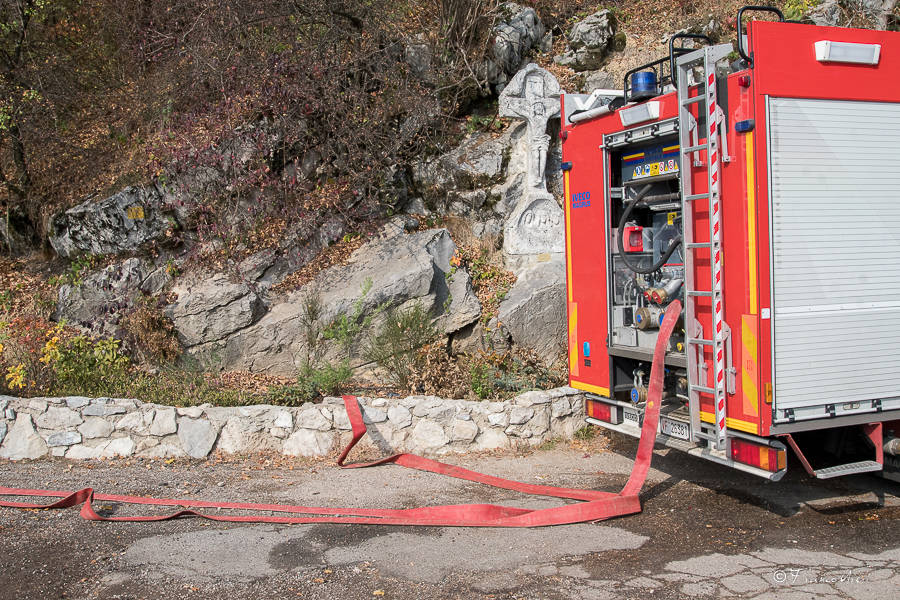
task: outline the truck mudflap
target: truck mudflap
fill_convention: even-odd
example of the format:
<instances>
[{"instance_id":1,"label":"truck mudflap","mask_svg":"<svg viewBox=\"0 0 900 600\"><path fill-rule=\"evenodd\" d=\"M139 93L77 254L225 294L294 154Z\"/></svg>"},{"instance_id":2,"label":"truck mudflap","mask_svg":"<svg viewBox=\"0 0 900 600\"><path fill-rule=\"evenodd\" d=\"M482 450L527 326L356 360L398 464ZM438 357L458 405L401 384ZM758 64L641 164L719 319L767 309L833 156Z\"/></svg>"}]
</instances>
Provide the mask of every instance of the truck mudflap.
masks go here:
<instances>
[{"instance_id":1,"label":"truck mudflap","mask_svg":"<svg viewBox=\"0 0 900 600\"><path fill-rule=\"evenodd\" d=\"M675 301L667 309L655 351L642 433L633 470L625 486L620 493L563 488L522 483L475 472L408 453L397 454L367 463L344 464L348 454L367 431L356 396L343 396L354 437L338 458L338 465L344 468L361 468L393 464L529 494L584 501L579 503L535 510L489 504L444 505L409 509L377 509L339 508L170 499L96 493L92 488L70 491L0 487L0 496L37 497L56 497L61 499L48 504L1 500L0 506L30 509L54 509L81 506L80 514L85 520L126 522L159 521L185 517L198 517L214 521L284 523L347 523L418 526L500 527L533 527L597 521L640 512L639 492L643 486L650 466L658 424L663 384L665 348L681 312L680 302ZM185 508L168 514L112 517L98 514L92 505L95 501ZM198 509L227 509L282 514L208 514Z\"/></svg>"}]
</instances>

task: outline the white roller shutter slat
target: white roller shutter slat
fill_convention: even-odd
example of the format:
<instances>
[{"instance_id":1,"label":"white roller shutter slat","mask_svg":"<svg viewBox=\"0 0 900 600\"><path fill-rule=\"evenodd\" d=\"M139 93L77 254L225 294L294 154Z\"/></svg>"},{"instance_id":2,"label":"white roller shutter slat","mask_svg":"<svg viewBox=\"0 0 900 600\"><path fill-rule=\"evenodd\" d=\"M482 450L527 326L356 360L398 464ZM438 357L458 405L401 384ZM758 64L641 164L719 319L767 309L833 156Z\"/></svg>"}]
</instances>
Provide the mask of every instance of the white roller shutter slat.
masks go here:
<instances>
[{"instance_id":1,"label":"white roller shutter slat","mask_svg":"<svg viewBox=\"0 0 900 600\"><path fill-rule=\"evenodd\" d=\"M770 195L772 227L774 368L776 421L784 409L808 408L854 401L881 400L900 397L900 309L894 301L900 300L900 104L807 99L769 98Z\"/></svg>"}]
</instances>

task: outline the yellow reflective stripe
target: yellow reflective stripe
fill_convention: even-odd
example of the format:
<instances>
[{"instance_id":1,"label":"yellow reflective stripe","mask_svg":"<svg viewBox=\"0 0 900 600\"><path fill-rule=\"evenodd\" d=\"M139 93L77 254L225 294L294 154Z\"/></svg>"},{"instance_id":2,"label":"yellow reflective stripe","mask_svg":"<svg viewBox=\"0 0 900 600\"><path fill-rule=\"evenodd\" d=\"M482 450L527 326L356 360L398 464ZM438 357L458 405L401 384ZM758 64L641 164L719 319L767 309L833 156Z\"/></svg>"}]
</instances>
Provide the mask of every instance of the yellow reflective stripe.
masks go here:
<instances>
[{"instance_id":1,"label":"yellow reflective stripe","mask_svg":"<svg viewBox=\"0 0 900 600\"><path fill-rule=\"evenodd\" d=\"M757 266L756 233L756 209L755 186L754 157L754 141L752 130L746 136L747 180L747 208L749 253L748 262L749 269L748 278L750 301L750 313L754 315L758 314Z\"/></svg>"},{"instance_id":2,"label":"yellow reflective stripe","mask_svg":"<svg viewBox=\"0 0 900 600\"><path fill-rule=\"evenodd\" d=\"M759 429L757 424L728 417L726 419L726 426L727 428L748 433L758 434ZM715 423L714 416L711 412L700 411L701 421L709 423ZM573 384L572 387L576 387Z\"/></svg>"},{"instance_id":3,"label":"yellow reflective stripe","mask_svg":"<svg viewBox=\"0 0 900 600\"><path fill-rule=\"evenodd\" d=\"M743 351L741 359L743 414L759 417L759 395L757 383L758 371L757 365L758 361L758 341L755 329L756 317L752 315L742 315L741 323L742 327L741 336Z\"/></svg>"},{"instance_id":4,"label":"yellow reflective stripe","mask_svg":"<svg viewBox=\"0 0 900 600\"><path fill-rule=\"evenodd\" d=\"M568 302L573 302L572 258L571 249L571 224L570 201L570 194L569 171L564 171L564 195L566 231L565 230L566 246L567 285Z\"/></svg>"},{"instance_id":5,"label":"yellow reflective stripe","mask_svg":"<svg viewBox=\"0 0 900 600\"><path fill-rule=\"evenodd\" d=\"M569 333L569 365L570 377L577 377L579 374L579 366L577 343L577 303L571 301L568 305L568 315L569 321L568 325Z\"/></svg>"},{"instance_id":6,"label":"yellow reflective stripe","mask_svg":"<svg viewBox=\"0 0 900 600\"><path fill-rule=\"evenodd\" d=\"M594 385L581 382L571 381L570 384L571 387L596 394L602 396L609 398L610 394L609 389Z\"/></svg>"}]
</instances>

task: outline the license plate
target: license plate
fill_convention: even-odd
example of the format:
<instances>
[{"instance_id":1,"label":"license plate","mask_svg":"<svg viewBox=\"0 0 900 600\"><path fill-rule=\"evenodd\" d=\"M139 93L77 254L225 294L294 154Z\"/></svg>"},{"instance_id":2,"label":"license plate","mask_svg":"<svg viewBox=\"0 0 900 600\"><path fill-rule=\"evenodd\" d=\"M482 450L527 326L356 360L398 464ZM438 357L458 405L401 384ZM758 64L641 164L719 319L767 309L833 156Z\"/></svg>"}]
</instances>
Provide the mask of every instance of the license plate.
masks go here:
<instances>
[{"instance_id":1,"label":"license plate","mask_svg":"<svg viewBox=\"0 0 900 600\"><path fill-rule=\"evenodd\" d=\"M641 428L642 422L642 415L639 411L625 407L623 407L623 420L636 426Z\"/></svg>"},{"instance_id":2,"label":"license plate","mask_svg":"<svg viewBox=\"0 0 900 600\"><path fill-rule=\"evenodd\" d=\"M689 427L687 423L672 420L663 418L661 421L661 429L663 434L673 437L689 441L690 437Z\"/></svg>"}]
</instances>

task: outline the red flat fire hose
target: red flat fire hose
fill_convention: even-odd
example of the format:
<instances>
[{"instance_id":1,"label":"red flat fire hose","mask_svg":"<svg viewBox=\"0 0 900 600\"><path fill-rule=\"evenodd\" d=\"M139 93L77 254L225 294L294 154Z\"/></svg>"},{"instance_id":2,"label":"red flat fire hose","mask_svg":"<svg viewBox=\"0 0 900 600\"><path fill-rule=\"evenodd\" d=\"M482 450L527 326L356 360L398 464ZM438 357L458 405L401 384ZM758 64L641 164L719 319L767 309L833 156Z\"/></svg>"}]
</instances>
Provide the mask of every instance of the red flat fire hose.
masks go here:
<instances>
[{"instance_id":1,"label":"red flat fire hose","mask_svg":"<svg viewBox=\"0 0 900 600\"><path fill-rule=\"evenodd\" d=\"M343 396L354 436L337 461L342 468L360 468L390 463L529 494L584 501L557 507L534 510L489 504L444 505L409 509L377 509L313 507L271 504L220 502L179 499L167 499L95 493L91 487L73 492L0 487L0 496L60 497L49 505L0 500L0 506L31 509L67 508L81 504L81 515L84 519L98 521L160 521L190 516L216 521L282 523L350 523L396 525L481 527L532 527L597 521L642 511L638 495L649 469L657 430L663 382L665 349L681 310L681 302L675 301L668 306L656 345L640 441L633 471L620 493L572 489L521 483L475 472L411 454L401 453L367 463L344 464L347 455L366 432L358 402L355 396ZM161 515L106 517L97 513L92 506L93 501L164 506L180 506L188 509ZM211 508L317 516L249 515L224 515L203 513L196 510Z\"/></svg>"}]
</instances>

